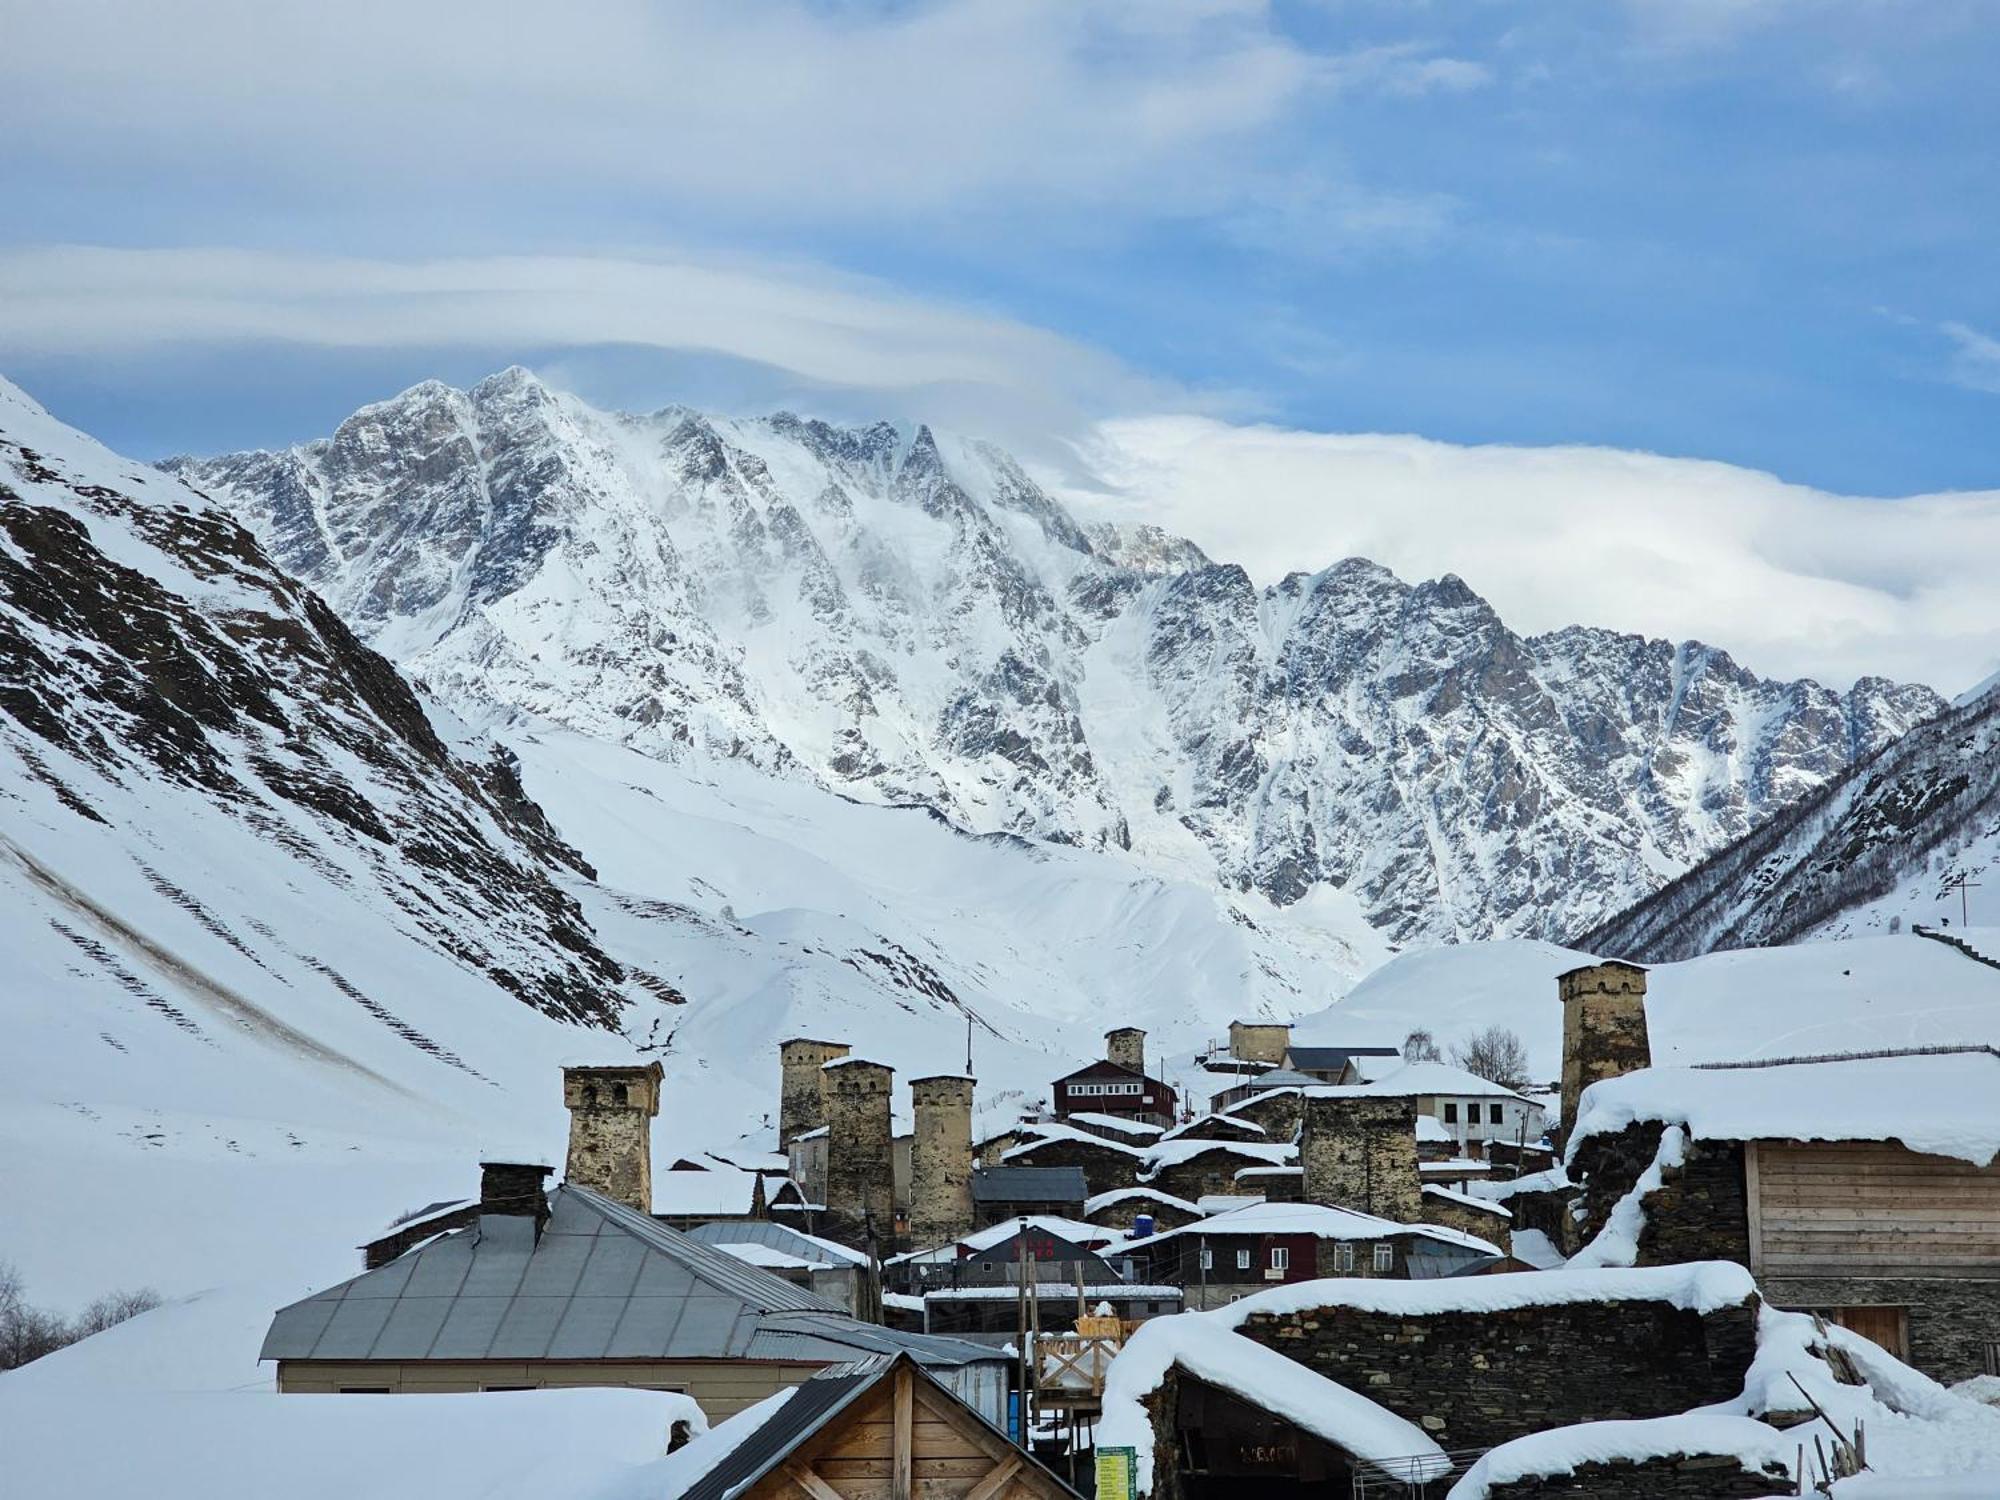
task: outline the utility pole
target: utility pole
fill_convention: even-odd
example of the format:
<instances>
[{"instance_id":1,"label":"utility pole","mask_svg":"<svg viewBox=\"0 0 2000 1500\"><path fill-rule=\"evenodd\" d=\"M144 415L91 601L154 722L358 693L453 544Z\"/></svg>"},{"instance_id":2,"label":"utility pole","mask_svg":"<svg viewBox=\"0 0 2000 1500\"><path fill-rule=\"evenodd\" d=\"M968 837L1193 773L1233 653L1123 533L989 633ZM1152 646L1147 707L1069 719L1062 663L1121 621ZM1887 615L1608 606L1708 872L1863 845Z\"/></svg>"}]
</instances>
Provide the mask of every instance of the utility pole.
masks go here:
<instances>
[{"instance_id":1,"label":"utility pole","mask_svg":"<svg viewBox=\"0 0 2000 1500\"><path fill-rule=\"evenodd\" d=\"M1968 895L1969 889L1980 888L1980 883L1970 879L1966 873L1962 872L1943 882L1942 889L1946 891L1956 889L1961 897L1961 919L1962 927L1969 926L1969 904Z\"/></svg>"}]
</instances>

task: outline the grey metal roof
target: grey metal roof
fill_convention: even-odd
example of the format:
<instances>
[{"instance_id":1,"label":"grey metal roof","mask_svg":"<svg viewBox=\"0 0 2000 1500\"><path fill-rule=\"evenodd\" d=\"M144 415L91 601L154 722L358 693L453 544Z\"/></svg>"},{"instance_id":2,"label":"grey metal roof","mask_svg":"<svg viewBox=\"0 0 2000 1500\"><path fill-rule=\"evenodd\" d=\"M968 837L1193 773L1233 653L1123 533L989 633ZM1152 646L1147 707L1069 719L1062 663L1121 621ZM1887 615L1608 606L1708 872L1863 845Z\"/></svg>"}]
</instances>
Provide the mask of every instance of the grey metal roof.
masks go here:
<instances>
[{"instance_id":1,"label":"grey metal roof","mask_svg":"<svg viewBox=\"0 0 2000 1500\"><path fill-rule=\"evenodd\" d=\"M1056 1202L1081 1201L1088 1196L1082 1167L1072 1165L1055 1167L1005 1166L976 1170L972 1180L972 1195L975 1202L1006 1202L1039 1201Z\"/></svg>"},{"instance_id":2,"label":"grey metal roof","mask_svg":"<svg viewBox=\"0 0 2000 1500\"><path fill-rule=\"evenodd\" d=\"M800 1259L846 1266L865 1264L866 1257L860 1253L803 1232L788 1225L766 1220L726 1220L697 1225L682 1231L688 1237L710 1245L753 1244L767 1246L795 1256Z\"/></svg>"},{"instance_id":3,"label":"grey metal roof","mask_svg":"<svg viewBox=\"0 0 2000 1500\"><path fill-rule=\"evenodd\" d=\"M1338 1067L1354 1056L1374 1057L1399 1055L1399 1049L1394 1047L1365 1047L1287 1046L1286 1055L1294 1068L1301 1069Z\"/></svg>"},{"instance_id":4,"label":"grey metal roof","mask_svg":"<svg viewBox=\"0 0 2000 1500\"><path fill-rule=\"evenodd\" d=\"M922 1362L949 1364L992 1355L983 1347L880 1329L845 1316L833 1303L589 1190L565 1184L553 1194L551 1217L538 1241L529 1218L490 1215L360 1276L278 1311L259 1358L348 1360L670 1358L744 1358L767 1336L808 1337L832 1359L851 1358L854 1350L908 1350Z\"/></svg>"},{"instance_id":5,"label":"grey metal roof","mask_svg":"<svg viewBox=\"0 0 2000 1500\"><path fill-rule=\"evenodd\" d=\"M1302 1087L1319 1085L1322 1080L1291 1068L1272 1068L1249 1079L1236 1087L1268 1090L1285 1087Z\"/></svg>"}]
</instances>

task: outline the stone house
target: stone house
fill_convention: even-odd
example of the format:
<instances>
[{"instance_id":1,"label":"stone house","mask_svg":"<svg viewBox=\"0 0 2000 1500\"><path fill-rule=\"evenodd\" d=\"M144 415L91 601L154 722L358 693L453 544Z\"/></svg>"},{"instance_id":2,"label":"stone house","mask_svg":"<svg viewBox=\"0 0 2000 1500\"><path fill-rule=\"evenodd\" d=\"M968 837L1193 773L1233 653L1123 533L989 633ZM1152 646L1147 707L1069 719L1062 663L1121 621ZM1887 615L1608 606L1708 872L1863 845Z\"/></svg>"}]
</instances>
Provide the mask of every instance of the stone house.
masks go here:
<instances>
[{"instance_id":1,"label":"stone house","mask_svg":"<svg viewBox=\"0 0 2000 1500\"><path fill-rule=\"evenodd\" d=\"M1442 1062L1403 1063L1400 1059L1360 1058L1354 1064L1361 1082L1377 1090L1401 1092L1416 1098L1419 1115L1433 1118L1464 1155L1483 1159L1488 1142L1533 1143L1542 1139L1546 1128L1546 1109L1538 1100Z\"/></svg>"},{"instance_id":2,"label":"stone house","mask_svg":"<svg viewBox=\"0 0 2000 1500\"><path fill-rule=\"evenodd\" d=\"M1049 1215L1069 1219L1082 1218L1085 1201L1090 1195L1083 1171L1077 1166L1003 1166L976 1167L971 1184L975 1230L1026 1215Z\"/></svg>"},{"instance_id":3,"label":"stone house","mask_svg":"<svg viewBox=\"0 0 2000 1500\"><path fill-rule=\"evenodd\" d=\"M1085 1201L1083 1216L1087 1222L1117 1231L1136 1231L1141 1219L1151 1220L1151 1232L1178 1227L1202 1217L1198 1203L1147 1187L1131 1187L1095 1195Z\"/></svg>"},{"instance_id":4,"label":"stone house","mask_svg":"<svg viewBox=\"0 0 2000 1500\"><path fill-rule=\"evenodd\" d=\"M1945 1382L2000 1370L2000 1050L1974 1047L1695 1068L1648 1068L1597 1081L1584 1092L1568 1149L1568 1174L1583 1185L1584 1238L1601 1230L1620 1201L1638 1192L1643 1223L1630 1250L1640 1265L1723 1258L1747 1266L1776 1305L1820 1312Z\"/></svg>"},{"instance_id":5,"label":"stone house","mask_svg":"<svg viewBox=\"0 0 2000 1500\"><path fill-rule=\"evenodd\" d=\"M1180 1198L1197 1202L1206 1195L1238 1192L1236 1175L1246 1167L1295 1165L1297 1158L1296 1147L1263 1140L1224 1141L1194 1138L1161 1143L1147 1154L1137 1182Z\"/></svg>"},{"instance_id":6,"label":"stone house","mask_svg":"<svg viewBox=\"0 0 2000 1500\"><path fill-rule=\"evenodd\" d=\"M1028 1134L1024 1141L1003 1153L1002 1164L1009 1167L1076 1168L1082 1173L1088 1196L1136 1184L1149 1148L1114 1140L1056 1121L1027 1126Z\"/></svg>"},{"instance_id":7,"label":"stone house","mask_svg":"<svg viewBox=\"0 0 2000 1500\"><path fill-rule=\"evenodd\" d=\"M1214 1308L1275 1285L1297 1284L1325 1277L1429 1277L1453 1274L1502 1254L1500 1246L1444 1227L1401 1224L1344 1209L1304 1203L1258 1203L1125 1244L1119 1251L1134 1260L1133 1275L1154 1283L1182 1285L1190 1309Z\"/></svg>"}]
</instances>

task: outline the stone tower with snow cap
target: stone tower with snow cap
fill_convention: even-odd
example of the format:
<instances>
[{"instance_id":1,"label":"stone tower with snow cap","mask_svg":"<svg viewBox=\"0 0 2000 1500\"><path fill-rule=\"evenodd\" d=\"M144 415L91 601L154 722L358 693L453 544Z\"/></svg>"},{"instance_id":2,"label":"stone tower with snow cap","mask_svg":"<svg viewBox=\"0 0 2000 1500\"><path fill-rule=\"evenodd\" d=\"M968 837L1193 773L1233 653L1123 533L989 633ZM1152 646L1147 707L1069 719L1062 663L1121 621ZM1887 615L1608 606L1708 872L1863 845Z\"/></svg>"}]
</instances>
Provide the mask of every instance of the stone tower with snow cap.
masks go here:
<instances>
[{"instance_id":1,"label":"stone tower with snow cap","mask_svg":"<svg viewBox=\"0 0 2000 1500\"><path fill-rule=\"evenodd\" d=\"M1581 1096L1591 1084L1652 1066L1645 1010L1648 971L1637 965L1615 959L1572 969L1558 976L1559 997L1564 1010L1561 1130L1566 1141L1575 1124Z\"/></svg>"}]
</instances>

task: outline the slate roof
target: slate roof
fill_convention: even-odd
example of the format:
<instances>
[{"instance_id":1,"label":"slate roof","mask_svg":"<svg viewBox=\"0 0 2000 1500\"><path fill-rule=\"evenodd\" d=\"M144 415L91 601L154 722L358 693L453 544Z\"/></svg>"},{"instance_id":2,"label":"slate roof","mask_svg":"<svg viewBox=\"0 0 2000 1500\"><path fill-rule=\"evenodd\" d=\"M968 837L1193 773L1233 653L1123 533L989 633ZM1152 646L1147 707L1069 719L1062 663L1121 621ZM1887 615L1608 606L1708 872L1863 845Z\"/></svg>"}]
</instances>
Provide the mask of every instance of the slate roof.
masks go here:
<instances>
[{"instance_id":1,"label":"slate roof","mask_svg":"<svg viewBox=\"0 0 2000 1500\"><path fill-rule=\"evenodd\" d=\"M488 1215L464 1229L424 1244L390 1263L277 1311L263 1344L260 1359L376 1360L705 1359L768 1358L843 1361L860 1352L909 1352L922 1363L961 1364L992 1357L992 1351L966 1341L893 1332L855 1320L821 1297L585 1188L565 1184L552 1195L550 1217L538 1241L527 1217Z\"/></svg>"},{"instance_id":2,"label":"slate roof","mask_svg":"<svg viewBox=\"0 0 2000 1500\"><path fill-rule=\"evenodd\" d=\"M975 1170L971 1185L974 1202L1081 1202L1088 1196L1083 1169L1074 1165L1056 1167L1004 1166Z\"/></svg>"},{"instance_id":3,"label":"slate roof","mask_svg":"<svg viewBox=\"0 0 2000 1500\"><path fill-rule=\"evenodd\" d=\"M1350 1057L1361 1056L1376 1057L1401 1055L1399 1049L1394 1047L1346 1047L1293 1045L1286 1048L1286 1059L1292 1067L1302 1071L1312 1069L1339 1069Z\"/></svg>"}]
</instances>

